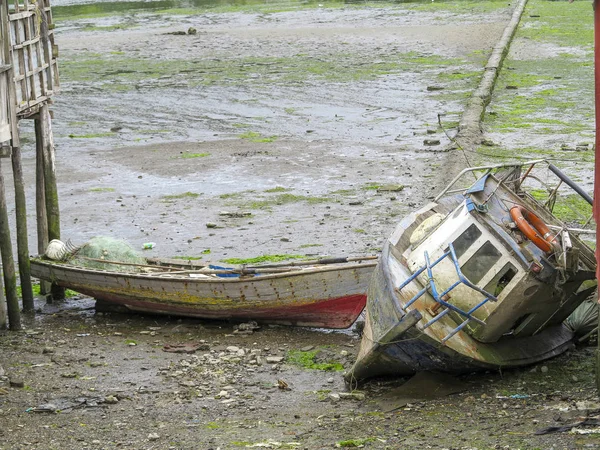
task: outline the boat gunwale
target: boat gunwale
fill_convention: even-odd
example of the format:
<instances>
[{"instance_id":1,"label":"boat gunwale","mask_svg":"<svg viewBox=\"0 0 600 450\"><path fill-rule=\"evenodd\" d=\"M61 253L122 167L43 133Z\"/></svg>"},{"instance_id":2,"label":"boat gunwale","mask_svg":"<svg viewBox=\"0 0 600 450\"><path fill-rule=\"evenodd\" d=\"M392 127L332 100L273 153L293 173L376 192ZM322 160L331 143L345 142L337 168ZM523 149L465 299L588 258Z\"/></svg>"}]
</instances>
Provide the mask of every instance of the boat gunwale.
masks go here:
<instances>
[{"instance_id":1,"label":"boat gunwale","mask_svg":"<svg viewBox=\"0 0 600 450\"><path fill-rule=\"evenodd\" d=\"M103 269L93 269L56 261L48 261L38 258L30 258L31 266L36 265L51 269L61 270L64 272L75 272L83 274L109 275L133 279L147 280L182 281L205 284L210 283L245 283L263 280L269 281L284 278L318 274L323 273L342 270L348 270L368 268L374 268L377 264L377 260L365 262L352 262L332 264L327 264L302 267L294 267L287 271L277 273L251 274L244 276L234 270L230 272L225 271L221 274L241 275L236 277L220 277L216 274L197 272L198 274L208 276L204 278L189 277L195 271L189 271L185 274L174 274L170 275L169 272L149 273L126 272Z\"/></svg>"}]
</instances>

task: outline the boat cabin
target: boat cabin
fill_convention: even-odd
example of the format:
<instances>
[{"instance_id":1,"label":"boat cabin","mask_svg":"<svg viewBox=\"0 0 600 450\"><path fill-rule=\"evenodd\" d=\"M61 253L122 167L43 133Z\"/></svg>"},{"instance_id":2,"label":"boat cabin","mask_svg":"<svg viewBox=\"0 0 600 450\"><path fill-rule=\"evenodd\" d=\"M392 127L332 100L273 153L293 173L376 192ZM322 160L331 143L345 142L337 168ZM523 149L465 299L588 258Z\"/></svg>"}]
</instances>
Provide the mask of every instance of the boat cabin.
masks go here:
<instances>
[{"instance_id":1,"label":"boat cabin","mask_svg":"<svg viewBox=\"0 0 600 450\"><path fill-rule=\"evenodd\" d=\"M462 195L460 203L447 214L436 203L423 213L416 228L406 230L410 235L408 248L398 248L407 267L421 284L427 287L430 296L435 289L443 304L451 305L449 311L436 305L420 309L425 311L425 321L434 321L437 314L447 314L459 324L466 322L463 311L475 318L464 324L465 331L480 342L495 342L504 336L530 336L547 326L562 322L572 309L568 301L581 286L584 276L571 281L570 276L580 269L579 255L583 251L591 252L578 238L569 234L566 226L526 194L518 195L507 187L500 178L488 173ZM538 219L551 228L545 239L552 244L549 252L543 245L531 240L518 228L513 216L516 207L531 213L529 220ZM461 274L470 284L461 282ZM420 270L429 265L431 270Z\"/></svg>"}]
</instances>

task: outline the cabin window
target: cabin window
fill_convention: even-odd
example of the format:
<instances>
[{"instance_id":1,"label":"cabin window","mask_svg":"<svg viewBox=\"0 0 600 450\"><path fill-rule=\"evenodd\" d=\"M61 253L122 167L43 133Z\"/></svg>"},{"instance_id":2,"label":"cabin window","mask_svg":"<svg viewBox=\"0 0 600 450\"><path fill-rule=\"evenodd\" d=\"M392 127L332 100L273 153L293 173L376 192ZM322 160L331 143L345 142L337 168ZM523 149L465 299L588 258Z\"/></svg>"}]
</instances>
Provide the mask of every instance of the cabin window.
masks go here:
<instances>
[{"instance_id":1,"label":"cabin window","mask_svg":"<svg viewBox=\"0 0 600 450\"><path fill-rule=\"evenodd\" d=\"M480 237L482 233L476 225L472 224L453 242L453 247L454 247L457 258L460 258L475 241Z\"/></svg>"},{"instance_id":2,"label":"cabin window","mask_svg":"<svg viewBox=\"0 0 600 450\"><path fill-rule=\"evenodd\" d=\"M511 263L507 263L494 277L483 289L488 292L497 297L511 281L517 273L517 269Z\"/></svg>"},{"instance_id":3,"label":"cabin window","mask_svg":"<svg viewBox=\"0 0 600 450\"><path fill-rule=\"evenodd\" d=\"M486 241L474 254L461 268L463 273L471 282L475 284L479 283L482 279L496 263L500 259L501 254L495 246L488 241Z\"/></svg>"}]
</instances>

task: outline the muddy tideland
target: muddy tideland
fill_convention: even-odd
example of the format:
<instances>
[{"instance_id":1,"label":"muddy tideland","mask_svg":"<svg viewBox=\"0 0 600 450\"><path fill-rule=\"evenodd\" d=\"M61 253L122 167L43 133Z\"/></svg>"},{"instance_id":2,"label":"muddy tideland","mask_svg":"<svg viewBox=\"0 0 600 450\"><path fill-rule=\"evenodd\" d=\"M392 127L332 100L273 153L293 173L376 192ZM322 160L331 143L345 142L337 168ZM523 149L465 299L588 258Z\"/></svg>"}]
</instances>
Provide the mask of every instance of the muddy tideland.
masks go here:
<instances>
[{"instance_id":1,"label":"muddy tideland","mask_svg":"<svg viewBox=\"0 0 600 450\"><path fill-rule=\"evenodd\" d=\"M157 244L145 254L224 263L237 260L375 254L400 217L428 201L456 170L466 164L526 157L554 157L590 191L593 135L591 58L592 30L590 4L530 0L483 122L489 140L474 152L445 152L469 97L479 82L485 63L511 17L513 5L505 1L448 1L396 3L245 2L234 4L215 1L73 2L55 1L56 40L60 48L61 89L53 105L63 239L81 243L98 234L122 238L140 250L145 241ZM600 446L597 426L571 426L600 409L593 381L594 349L581 347L549 362L525 369L463 376L467 391L428 402L413 401L391 412L381 405L390 391L406 380L376 380L349 394L340 374L352 363L360 341L356 333L264 326L250 334L237 334L229 323L95 313L92 299L75 296L62 304L46 305L40 298L37 316L24 318L25 331L0 333L0 449L194 449L363 447L377 449L426 448L575 448ZM23 120L21 126L28 191L31 253L35 253L33 124ZM179 346L195 353L167 353L164 346ZM549 434L534 434L555 425Z\"/></svg>"}]
</instances>

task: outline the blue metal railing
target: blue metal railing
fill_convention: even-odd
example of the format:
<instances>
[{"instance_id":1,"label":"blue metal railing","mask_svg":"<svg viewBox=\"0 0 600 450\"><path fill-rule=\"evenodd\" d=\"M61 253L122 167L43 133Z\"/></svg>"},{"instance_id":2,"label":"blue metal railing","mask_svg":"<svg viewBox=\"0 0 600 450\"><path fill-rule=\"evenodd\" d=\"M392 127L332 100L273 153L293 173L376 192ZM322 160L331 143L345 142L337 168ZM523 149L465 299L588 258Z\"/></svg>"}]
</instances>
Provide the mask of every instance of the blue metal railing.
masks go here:
<instances>
[{"instance_id":1,"label":"blue metal railing","mask_svg":"<svg viewBox=\"0 0 600 450\"><path fill-rule=\"evenodd\" d=\"M423 326L424 330L445 316L451 311L455 312L459 315L465 317L465 320L461 323L446 336L442 339L442 343L444 343L465 327L471 320L485 326L485 322L473 316L473 313L489 301L497 301L496 297L471 282L461 271L455 251L452 243L448 243L449 250L432 263L431 263L428 251L424 251L425 265L419 269L399 286L397 290L400 291L425 271L428 278L426 286L422 289L405 304L402 308L404 311L428 291L435 301L445 307L446 309L437 315ZM480 293L484 296L483 300L469 310L465 311L442 299L461 283ZM447 257L450 257L455 268L458 280L440 294L434 280L432 269L439 263Z\"/></svg>"}]
</instances>

